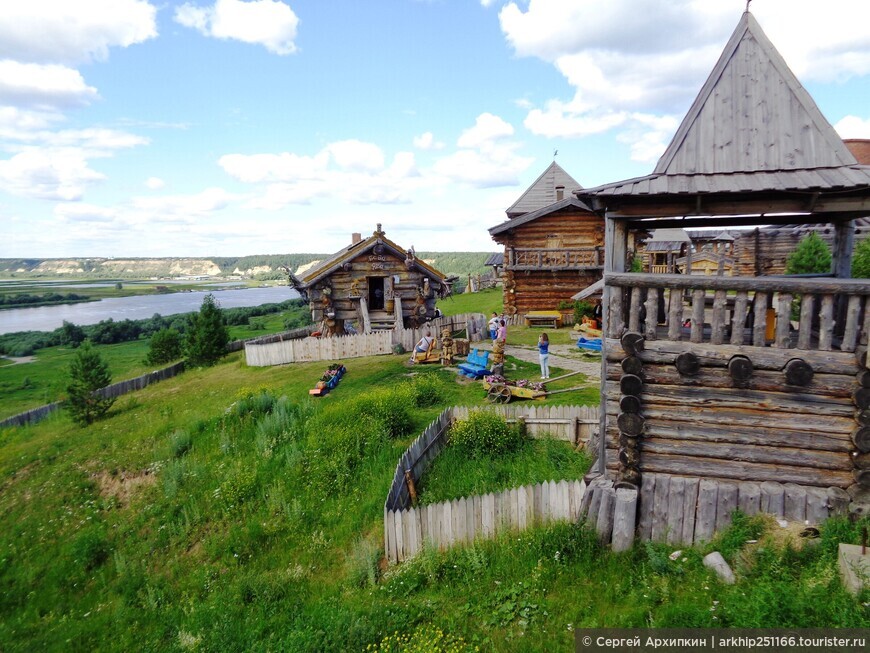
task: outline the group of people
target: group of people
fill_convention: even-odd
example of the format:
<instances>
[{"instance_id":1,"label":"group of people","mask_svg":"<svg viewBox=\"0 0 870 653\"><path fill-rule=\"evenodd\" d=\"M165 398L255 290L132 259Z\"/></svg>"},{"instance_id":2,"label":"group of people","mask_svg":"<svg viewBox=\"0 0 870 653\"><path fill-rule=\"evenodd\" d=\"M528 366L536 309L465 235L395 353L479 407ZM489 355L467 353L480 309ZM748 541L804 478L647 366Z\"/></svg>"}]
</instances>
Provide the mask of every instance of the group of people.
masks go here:
<instances>
[{"instance_id":1,"label":"group of people","mask_svg":"<svg viewBox=\"0 0 870 653\"><path fill-rule=\"evenodd\" d=\"M505 318L494 311L488 323L491 338L494 342L500 340L506 343L507 330ZM549 379L549 339L546 333L542 333L539 338L537 346L539 351L539 361L541 369L541 379Z\"/></svg>"}]
</instances>

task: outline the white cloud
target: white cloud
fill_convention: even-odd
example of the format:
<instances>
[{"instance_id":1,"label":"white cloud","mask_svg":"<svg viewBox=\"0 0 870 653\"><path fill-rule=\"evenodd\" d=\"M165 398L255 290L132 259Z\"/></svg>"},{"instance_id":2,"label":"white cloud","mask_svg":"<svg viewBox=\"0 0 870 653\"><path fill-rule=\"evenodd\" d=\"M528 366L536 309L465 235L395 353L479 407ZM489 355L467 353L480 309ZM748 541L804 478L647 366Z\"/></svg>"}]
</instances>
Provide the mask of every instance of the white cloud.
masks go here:
<instances>
[{"instance_id":1,"label":"white cloud","mask_svg":"<svg viewBox=\"0 0 870 653\"><path fill-rule=\"evenodd\" d=\"M97 89L87 85L78 71L61 65L22 63L6 59L0 61L0 104L8 106L27 107L44 110L65 107L83 106L98 98Z\"/></svg>"},{"instance_id":2,"label":"white cloud","mask_svg":"<svg viewBox=\"0 0 870 653\"><path fill-rule=\"evenodd\" d=\"M461 148L476 148L494 140L514 135L514 127L501 118L490 113L486 112L478 116L474 126L463 131L456 144Z\"/></svg>"},{"instance_id":3,"label":"white cloud","mask_svg":"<svg viewBox=\"0 0 870 653\"><path fill-rule=\"evenodd\" d=\"M247 2L239 0L217 0L213 6L202 8L187 2L176 10L174 18L179 24L195 29L204 35L220 39L238 40L245 43L262 45L271 52L281 55L291 54L296 51L295 41L299 19L289 6L276 0L254 0Z\"/></svg>"},{"instance_id":4,"label":"white cloud","mask_svg":"<svg viewBox=\"0 0 870 653\"><path fill-rule=\"evenodd\" d=\"M162 189L165 185L165 180L155 177L149 177L144 184L148 189L153 190L157 190Z\"/></svg>"},{"instance_id":5,"label":"white cloud","mask_svg":"<svg viewBox=\"0 0 870 653\"><path fill-rule=\"evenodd\" d=\"M432 132L427 131L420 135L413 138L413 144L417 149L424 150L439 150L444 148L444 143L436 140Z\"/></svg>"},{"instance_id":6,"label":"white cloud","mask_svg":"<svg viewBox=\"0 0 870 653\"><path fill-rule=\"evenodd\" d=\"M63 203L55 206L54 210L54 214L61 222L82 224L87 223L95 223L101 225L110 224L118 219L118 212L113 208L81 203Z\"/></svg>"},{"instance_id":7,"label":"white cloud","mask_svg":"<svg viewBox=\"0 0 870 653\"><path fill-rule=\"evenodd\" d=\"M131 206L133 210L143 212L148 215L150 220L161 222L188 222L196 218L206 217L215 212L225 209L231 202L239 197L220 188L212 187L198 193L190 195L175 195L155 197L137 197L132 199Z\"/></svg>"},{"instance_id":8,"label":"white cloud","mask_svg":"<svg viewBox=\"0 0 870 653\"><path fill-rule=\"evenodd\" d=\"M87 186L106 179L104 175L91 169L81 153L73 149L61 149L57 150L34 148L19 153L6 160L0 160L0 187L14 195L42 199L73 201L81 199Z\"/></svg>"},{"instance_id":9,"label":"white cloud","mask_svg":"<svg viewBox=\"0 0 870 653\"><path fill-rule=\"evenodd\" d=\"M240 181L247 183L254 183L272 181L290 181L300 179L313 179L321 176L328 166L329 162L329 150L324 150L313 157L296 155L291 153L271 154L266 153L253 155L231 154L221 156L218 163L226 173Z\"/></svg>"},{"instance_id":10,"label":"white cloud","mask_svg":"<svg viewBox=\"0 0 870 653\"><path fill-rule=\"evenodd\" d=\"M553 65L573 88L573 98L531 102L524 100L528 113L524 125L533 133L550 137L580 137L615 129L621 141L632 144L632 159L647 160L674 131L666 126L687 110L736 25L744 2L705 2L701 0L647 0L640 11L636 0L610 0L607 4L590 0L531 0L527 3L510 2L499 11L499 21L506 40L518 55L535 57ZM831 80L870 73L870 3L847 0L830 0L820 12L818 2L807 0L766 0L751 11L800 80Z\"/></svg>"},{"instance_id":11,"label":"white cloud","mask_svg":"<svg viewBox=\"0 0 870 653\"><path fill-rule=\"evenodd\" d=\"M844 117L833 126L842 139L870 139L870 118L866 119L850 115Z\"/></svg>"},{"instance_id":12,"label":"white cloud","mask_svg":"<svg viewBox=\"0 0 870 653\"><path fill-rule=\"evenodd\" d=\"M10 58L24 62L55 63L77 63L94 60L105 60L110 47L126 47L157 36L156 7L144 0L88 0L84 2L72 2L68 0L10 0L0 5L0 58Z\"/></svg>"},{"instance_id":13,"label":"white cloud","mask_svg":"<svg viewBox=\"0 0 870 653\"><path fill-rule=\"evenodd\" d=\"M339 167L349 170L371 172L381 170L384 166L384 155L380 147L374 144L352 139L332 143L326 149L332 156Z\"/></svg>"},{"instance_id":14,"label":"white cloud","mask_svg":"<svg viewBox=\"0 0 870 653\"><path fill-rule=\"evenodd\" d=\"M517 144L509 144L489 148L480 151L468 149L460 150L439 160L433 167L436 173L454 182L469 185L476 188L486 188L515 185L519 183L519 175L530 166L534 159L530 157L523 157L516 154Z\"/></svg>"}]
</instances>

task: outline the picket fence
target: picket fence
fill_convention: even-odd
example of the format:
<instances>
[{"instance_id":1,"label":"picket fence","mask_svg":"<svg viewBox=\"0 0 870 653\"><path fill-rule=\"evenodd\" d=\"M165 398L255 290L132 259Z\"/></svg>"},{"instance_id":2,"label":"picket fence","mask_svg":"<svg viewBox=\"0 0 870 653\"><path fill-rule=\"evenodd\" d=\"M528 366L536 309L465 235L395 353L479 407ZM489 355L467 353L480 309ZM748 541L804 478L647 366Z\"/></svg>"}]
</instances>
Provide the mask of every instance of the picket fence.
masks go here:
<instances>
[{"instance_id":1,"label":"picket fence","mask_svg":"<svg viewBox=\"0 0 870 653\"><path fill-rule=\"evenodd\" d=\"M272 366L298 362L333 361L362 357L391 354L395 345L400 345L407 351L412 350L426 329L438 337L445 326L453 331L466 330L472 340L481 341L486 322L483 314L473 313L435 319L416 329L399 329L325 338L309 338L310 331L295 331L245 342L246 363L250 366Z\"/></svg>"},{"instance_id":2,"label":"picket fence","mask_svg":"<svg viewBox=\"0 0 870 653\"><path fill-rule=\"evenodd\" d=\"M535 437L544 435L576 444L587 444L593 436L597 435L600 423L599 406L526 406L519 404L494 406L490 409L504 416L509 423L522 419L530 436ZM469 407L460 406L453 409L453 419L466 419L470 411Z\"/></svg>"},{"instance_id":3,"label":"picket fence","mask_svg":"<svg viewBox=\"0 0 870 653\"><path fill-rule=\"evenodd\" d=\"M96 391L102 397L115 398L131 392L145 388L149 385L175 376L184 371L184 362L182 361L165 368L148 373L135 378L122 381L107 386ZM55 402L13 416L0 421L0 428L14 426L20 426L37 422L63 407L63 402Z\"/></svg>"},{"instance_id":4,"label":"picket fence","mask_svg":"<svg viewBox=\"0 0 870 653\"><path fill-rule=\"evenodd\" d=\"M397 563L417 554L425 547L444 549L452 545L490 537L505 529L524 529L532 525L557 520L578 520L586 486L583 481L553 481L413 508L411 499L409 481L416 483L447 443L447 431L454 420L466 418L469 412L467 407L446 408L415 440L400 458L384 507L384 537L386 556L390 562ZM597 410L586 406L542 407L503 407L495 409L509 419L525 419L529 434L542 436L556 432L563 426L563 433L578 433L579 420L597 418Z\"/></svg>"}]
</instances>

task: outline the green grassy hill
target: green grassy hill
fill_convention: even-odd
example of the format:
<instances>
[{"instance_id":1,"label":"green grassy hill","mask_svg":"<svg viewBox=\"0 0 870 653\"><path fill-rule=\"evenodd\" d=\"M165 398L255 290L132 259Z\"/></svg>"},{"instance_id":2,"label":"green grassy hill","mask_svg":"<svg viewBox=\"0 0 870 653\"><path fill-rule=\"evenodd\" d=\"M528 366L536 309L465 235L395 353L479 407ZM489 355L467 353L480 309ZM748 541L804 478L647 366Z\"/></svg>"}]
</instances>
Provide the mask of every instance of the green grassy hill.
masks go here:
<instances>
[{"instance_id":1,"label":"green grassy hill","mask_svg":"<svg viewBox=\"0 0 870 653\"><path fill-rule=\"evenodd\" d=\"M119 399L106 419L81 429L61 413L33 427L0 431L0 651L267 651L538 651L571 651L575 629L605 626L869 627L868 596L853 598L840 587L836 569L836 542L860 540L860 524L829 522L817 547L784 538L778 526L742 518L713 544L670 560L671 547L649 543L617 556L601 548L587 529L567 524L502 535L498 540L440 553L430 552L398 567L386 568L382 560L383 504L398 458L406 446L446 405L483 403L483 389L435 366L407 369L404 355L347 360L348 373L334 392L315 402L306 394L326 367L322 362L252 369L235 353L211 369L195 370ZM740 580L733 586L721 585L701 563L701 555L717 547L734 566ZM558 398L570 404L570 392Z\"/></svg>"}]
</instances>

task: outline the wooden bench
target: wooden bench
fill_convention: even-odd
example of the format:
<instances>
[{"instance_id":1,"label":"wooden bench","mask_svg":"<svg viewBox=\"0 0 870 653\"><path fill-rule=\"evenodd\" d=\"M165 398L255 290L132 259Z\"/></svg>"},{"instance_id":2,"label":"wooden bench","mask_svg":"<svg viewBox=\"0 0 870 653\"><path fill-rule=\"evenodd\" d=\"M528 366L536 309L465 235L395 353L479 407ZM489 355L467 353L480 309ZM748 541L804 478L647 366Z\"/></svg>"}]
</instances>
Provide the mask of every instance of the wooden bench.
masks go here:
<instances>
[{"instance_id":1,"label":"wooden bench","mask_svg":"<svg viewBox=\"0 0 870 653\"><path fill-rule=\"evenodd\" d=\"M480 353L475 348L468 356L466 361L458 365L459 373L463 375L474 379L478 379L490 373L487 368L488 364L489 352L487 351Z\"/></svg>"},{"instance_id":2,"label":"wooden bench","mask_svg":"<svg viewBox=\"0 0 870 653\"><path fill-rule=\"evenodd\" d=\"M562 314L557 311L532 311L524 314L525 325L529 327L535 327L539 326L544 327L559 328L562 324Z\"/></svg>"}]
</instances>

